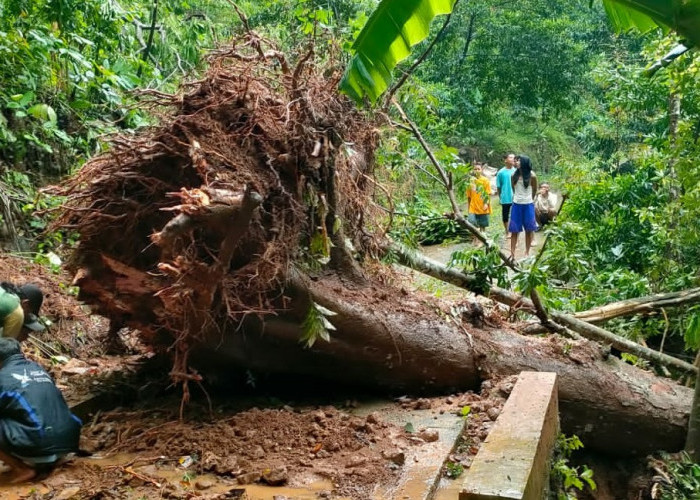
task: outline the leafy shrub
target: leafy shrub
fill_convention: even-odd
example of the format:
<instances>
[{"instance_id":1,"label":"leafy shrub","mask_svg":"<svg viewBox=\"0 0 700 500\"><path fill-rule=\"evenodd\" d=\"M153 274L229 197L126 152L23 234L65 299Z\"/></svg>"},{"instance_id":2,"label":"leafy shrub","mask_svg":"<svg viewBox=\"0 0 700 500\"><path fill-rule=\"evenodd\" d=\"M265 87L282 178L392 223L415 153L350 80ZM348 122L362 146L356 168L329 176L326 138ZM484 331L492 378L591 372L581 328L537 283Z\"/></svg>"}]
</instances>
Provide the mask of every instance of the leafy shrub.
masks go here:
<instances>
[{"instance_id":1,"label":"leafy shrub","mask_svg":"<svg viewBox=\"0 0 700 500\"><path fill-rule=\"evenodd\" d=\"M508 269L501 260L498 250L495 248L490 249L476 248L466 248L452 253L448 266L461 268L465 273L473 275L476 279L476 283L472 288L475 293L487 294L489 289L494 282L501 287L509 287Z\"/></svg>"},{"instance_id":2,"label":"leafy shrub","mask_svg":"<svg viewBox=\"0 0 700 500\"><path fill-rule=\"evenodd\" d=\"M678 459L674 459L667 455L662 456L670 481L670 485L665 482L661 483L661 500L685 500L698 498L698 492L700 492L700 464L694 463L686 454L682 454Z\"/></svg>"},{"instance_id":3,"label":"leafy shrub","mask_svg":"<svg viewBox=\"0 0 700 500\"><path fill-rule=\"evenodd\" d=\"M397 212L404 214L402 219L392 232L392 236L413 246L418 244L431 245L466 236L467 232L453 219L448 217L426 198L421 196L414 196L412 204L401 203L397 207Z\"/></svg>"},{"instance_id":4,"label":"leafy shrub","mask_svg":"<svg viewBox=\"0 0 700 500\"><path fill-rule=\"evenodd\" d=\"M570 437L560 434L556 443L552 468L552 473L550 477L550 486L552 491L556 493L558 500L572 500L578 498L576 495L576 490L583 491L586 486L592 490L596 490L596 484L593 479L593 471L585 465L581 466L581 472L578 467L573 467L569 465L569 459L573 451L580 449L583 445L579 438L575 434Z\"/></svg>"}]
</instances>

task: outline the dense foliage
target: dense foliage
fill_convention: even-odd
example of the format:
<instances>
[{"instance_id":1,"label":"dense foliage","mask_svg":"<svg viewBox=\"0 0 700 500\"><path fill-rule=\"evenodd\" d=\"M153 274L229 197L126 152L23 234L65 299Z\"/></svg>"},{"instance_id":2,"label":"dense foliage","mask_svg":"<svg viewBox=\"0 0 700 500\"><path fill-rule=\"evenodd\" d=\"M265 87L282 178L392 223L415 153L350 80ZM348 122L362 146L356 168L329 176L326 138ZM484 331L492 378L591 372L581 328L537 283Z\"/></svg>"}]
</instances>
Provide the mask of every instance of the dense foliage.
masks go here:
<instances>
[{"instance_id":1,"label":"dense foliage","mask_svg":"<svg viewBox=\"0 0 700 500\"><path fill-rule=\"evenodd\" d=\"M591 141L586 149L588 160L561 166L561 176L568 180L569 200L564 207L558 224L551 231L551 241L544 260L552 277L572 285L562 293L557 293L558 306L581 310L610 301L654 293L688 288L699 285L697 264L700 260L696 228L700 210L698 185L700 173L697 167L699 106L697 79L698 57L689 54L651 79L643 74L645 66L661 56L673 44L673 39L651 39L644 50L644 61L602 63L595 69L596 81L608 107L596 116L598 135L604 137L606 124L613 126L614 149L602 141ZM660 336L667 329L681 341L684 335L686 347L696 350L699 345L698 314L694 308L687 308L669 317L654 317L622 323L617 327L632 337ZM679 110L675 130L670 130L671 110L668 103L674 101Z\"/></svg>"},{"instance_id":2,"label":"dense foliage","mask_svg":"<svg viewBox=\"0 0 700 500\"><path fill-rule=\"evenodd\" d=\"M697 56L687 54L649 79L644 70L677 42L659 31L644 37L636 33L614 35L601 3L584 0L528 0L516 3L488 0L459 3L427 58L413 72L395 96L431 144L437 158L451 175L457 195L463 200L471 165L476 160L499 166L502 153L513 151L531 155L536 169L569 196L540 263L544 278L530 284L541 288L549 304L565 310L580 310L612 300L697 286L700 257L696 227L700 210L699 171L696 165L700 132L700 98ZM9 0L0 5L0 153L4 207L15 206L14 216L40 230L44 219L28 214L61 201L34 194L34 187L69 172L102 147L100 138L114 131L129 131L148 124L154 118L133 99L135 88L169 92L184 76L196 77L206 51L225 41L243 25L233 6L225 0L191 3L184 0L86 0ZM377 157L383 187L377 191L377 204L392 212L392 234L416 245L463 237L453 220L443 215L450 208L425 154L405 129L386 130ZM373 1L325 0L240 1L250 27L289 49L304 51L315 41L317 54L347 52L377 3ZM700 342L700 312L690 308L670 318L652 317L618 323L617 330L632 336L657 337L666 330L679 344L695 350ZM489 281L508 284L493 256L466 251L457 257L459 264ZM429 36L399 68L406 71L433 39ZM62 242L61 235L43 241L47 248ZM3 208L2 218L9 220L14 214ZM435 36L442 23L431 26ZM555 286L543 287L549 278Z\"/></svg>"},{"instance_id":3,"label":"dense foliage","mask_svg":"<svg viewBox=\"0 0 700 500\"><path fill-rule=\"evenodd\" d=\"M102 138L115 132L127 132L149 124L154 118L138 104L134 92L138 89L166 92L174 90L183 78L195 78L203 66L206 53L231 39L233 33L242 29L242 22L232 5L225 0L210 0L195 3L184 0L60 0L9 0L0 4L0 193L3 199L1 215L15 249L29 249L26 240L45 227L44 217L29 214L60 204L60 199L36 193L35 188L70 173L92 155L103 150ZM291 0L287 1L243 2L239 6L248 18L249 26L277 40L287 47L296 47L320 33L332 33L336 40L350 40L366 18L365 10L371 2ZM47 248L65 240L60 234L40 243Z\"/></svg>"}]
</instances>

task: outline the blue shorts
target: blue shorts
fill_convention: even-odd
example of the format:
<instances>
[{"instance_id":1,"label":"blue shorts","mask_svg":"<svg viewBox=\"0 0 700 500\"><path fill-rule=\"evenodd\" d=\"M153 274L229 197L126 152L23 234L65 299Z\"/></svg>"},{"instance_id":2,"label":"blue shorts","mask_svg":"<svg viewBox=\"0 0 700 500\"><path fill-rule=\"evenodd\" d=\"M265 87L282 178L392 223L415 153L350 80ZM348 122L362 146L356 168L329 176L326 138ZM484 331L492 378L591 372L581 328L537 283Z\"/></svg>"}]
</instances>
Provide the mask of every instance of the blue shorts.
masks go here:
<instances>
[{"instance_id":1,"label":"blue shorts","mask_svg":"<svg viewBox=\"0 0 700 500\"><path fill-rule=\"evenodd\" d=\"M537 226L535 218L535 214L534 203L526 204L521 204L513 203L511 209L508 231L512 233L518 233L523 231L523 227L526 232L533 232L537 230Z\"/></svg>"}]
</instances>

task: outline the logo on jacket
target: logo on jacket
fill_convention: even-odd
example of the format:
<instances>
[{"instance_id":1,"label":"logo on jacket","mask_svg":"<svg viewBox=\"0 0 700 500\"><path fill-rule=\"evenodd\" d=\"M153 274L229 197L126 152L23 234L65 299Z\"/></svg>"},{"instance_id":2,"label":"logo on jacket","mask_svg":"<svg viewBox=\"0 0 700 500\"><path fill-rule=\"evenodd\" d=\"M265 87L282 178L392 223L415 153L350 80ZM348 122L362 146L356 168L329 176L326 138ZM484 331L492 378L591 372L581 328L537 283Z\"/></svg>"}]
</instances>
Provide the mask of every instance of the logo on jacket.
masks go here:
<instances>
[{"instance_id":1,"label":"logo on jacket","mask_svg":"<svg viewBox=\"0 0 700 500\"><path fill-rule=\"evenodd\" d=\"M22 375L15 373L11 373L12 377L19 381L22 387L26 387L29 383L31 379L27 374L26 370L25 368L23 375Z\"/></svg>"}]
</instances>

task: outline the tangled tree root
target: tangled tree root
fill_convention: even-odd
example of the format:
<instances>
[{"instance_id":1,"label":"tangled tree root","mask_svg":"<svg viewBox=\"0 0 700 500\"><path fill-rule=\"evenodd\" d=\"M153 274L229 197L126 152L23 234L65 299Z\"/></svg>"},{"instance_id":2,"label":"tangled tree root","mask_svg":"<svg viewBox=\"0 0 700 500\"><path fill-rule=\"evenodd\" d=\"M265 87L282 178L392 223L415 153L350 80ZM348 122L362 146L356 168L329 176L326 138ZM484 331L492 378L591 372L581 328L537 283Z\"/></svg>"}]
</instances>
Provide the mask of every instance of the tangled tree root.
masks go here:
<instances>
[{"instance_id":1,"label":"tangled tree root","mask_svg":"<svg viewBox=\"0 0 700 500\"><path fill-rule=\"evenodd\" d=\"M343 249L348 237L359 250L368 249L363 226L367 212L375 136L374 126L337 92L338 73L329 62L315 66L311 49L291 70L285 57L269 43L250 32L235 41L232 47L212 54L205 78L184 85L178 95L143 90L147 104L160 112L161 124L135 137L123 136L113 139L111 151L88 162L77 174L59 189L68 198L56 225L78 231L81 239L71 264L82 298L111 320L114 332L125 325L139 329L147 342L168 346L174 354L173 378L177 381L199 380L197 374L187 370L189 348L241 321L246 315L271 313L285 308L283 286L290 264L311 253L328 254L332 245Z\"/></svg>"}]
</instances>

